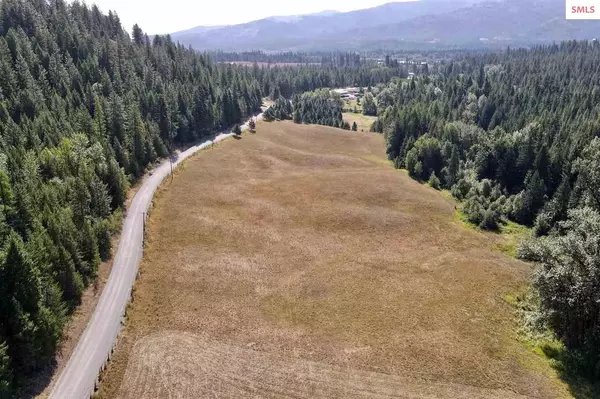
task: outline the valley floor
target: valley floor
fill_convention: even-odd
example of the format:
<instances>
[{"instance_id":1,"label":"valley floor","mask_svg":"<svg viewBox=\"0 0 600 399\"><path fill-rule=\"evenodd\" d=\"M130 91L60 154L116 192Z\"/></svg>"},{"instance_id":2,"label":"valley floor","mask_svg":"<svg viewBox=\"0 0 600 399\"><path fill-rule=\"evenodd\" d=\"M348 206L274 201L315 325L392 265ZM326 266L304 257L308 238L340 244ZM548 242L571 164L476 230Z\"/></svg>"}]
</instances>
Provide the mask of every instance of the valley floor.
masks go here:
<instances>
[{"instance_id":1,"label":"valley floor","mask_svg":"<svg viewBox=\"0 0 600 399\"><path fill-rule=\"evenodd\" d=\"M99 397L352 397L473 398L564 397L568 393L545 360L516 341L516 321L511 307L501 299L527 281L531 267L497 251L493 236L465 228L454 219L454 204L438 192L417 183L387 163L382 135L286 122L260 123L255 134L245 133L240 140L228 140L191 158L177 171L173 182L166 181L155 199L147 230L147 244L125 326L114 356L102 378Z\"/></svg>"}]
</instances>

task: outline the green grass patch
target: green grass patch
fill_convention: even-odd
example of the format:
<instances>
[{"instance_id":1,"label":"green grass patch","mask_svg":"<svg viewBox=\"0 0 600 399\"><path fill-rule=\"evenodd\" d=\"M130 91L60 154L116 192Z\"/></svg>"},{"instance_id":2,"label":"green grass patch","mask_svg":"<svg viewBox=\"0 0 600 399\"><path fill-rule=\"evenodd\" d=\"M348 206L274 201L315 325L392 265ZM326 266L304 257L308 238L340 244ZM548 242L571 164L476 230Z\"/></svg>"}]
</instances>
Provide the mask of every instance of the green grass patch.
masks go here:
<instances>
[{"instance_id":1,"label":"green grass patch","mask_svg":"<svg viewBox=\"0 0 600 399\"><path fill-rule=\"evenodd\" d=\"M532 228L504 219L500 225L499 234L503 235L503 242L497 244L498 249L504 253L512 257L516 257L517 249L521 241L531 236L532 232Z\"/></svg>"},{"instance_id":2,"label":"green grass patch","mask_svg":"<svg viewBox=\"0 0 600 399\"><path fill-rule=\"evenodd\" d=\"M476 225L472 223L468 220L467 216L462 210L460 206L457 206L454 213L456 219L463 227L468 228L472 230L483 231L482 229L481 229Z\"/></svg>"},{"instance_id":3,"label":"green grass patch","mask_svg":"<svg viewBox=\"0 0 600 399\"><path fill-rule=\"evenodd\" d=\"M495 233L501 237L495 245L496 248L507 255L512 257L516 257L517 249L521 241L531 236L533 229L506 219L502 219L499 224L499 229ZM456 220L463 226L467 228L480 231L484 231L478 226L469 221L467 216L462 210L459 202L454 213ZM441 190L442 195L449 199L454 200L451 193L447 190Z\"/></svg>"},{"instance_id":4,"label":"green grass patch","mask_svg":"<svg viewBox=\"0 0 600 399\"><path fill-rule=\"evenodd\" d=\"M439 191L446 199L454 201L454 199L450 190L441 188Z\"/></svg>"},{"instance_id":5,"label":"green grass patch","mask_svg":"<svg viewBox=\"0 0 600 399\"><path fill-rule=\"evenodd\" d=\"M510 294L506 294L504 295L503 296L503 300L507 303L512 306L517 306L519 299L516 295Z\"/></svg>"},{"instance_id":6,"label":"green grass patch","mask_svg":"<svg viewBox=\"0 0 600 399\"><path fill-rule=\"evenodd\" d=\"M503 224L500 229L502 234L507 234L515 236L527 236L531 234L532 228L522 225L512 221L506 220Z\"/></svg>"}]
</instances>

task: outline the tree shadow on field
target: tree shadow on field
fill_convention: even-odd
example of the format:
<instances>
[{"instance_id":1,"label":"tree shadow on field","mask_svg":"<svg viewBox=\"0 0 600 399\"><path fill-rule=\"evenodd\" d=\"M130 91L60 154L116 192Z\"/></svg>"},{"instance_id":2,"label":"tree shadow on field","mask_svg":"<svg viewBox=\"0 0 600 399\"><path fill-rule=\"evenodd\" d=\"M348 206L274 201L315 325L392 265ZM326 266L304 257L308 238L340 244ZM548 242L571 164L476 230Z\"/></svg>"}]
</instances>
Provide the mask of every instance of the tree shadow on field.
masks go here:
<instances>
[{"instance_id":1,"label":"tree shadow on field","mask_svg":"<svg viewBox=\"0 0 600 399\"><path fill-rule=\"evenodd\" d=\"M593 365L583 354L572 352L561 346L545 344L541 346L543 352L551 361L551 365L558 373L561 380L568 384L570 393L577 399L587 399L600 398L600 380L594 376L600 370L596 370L600 365Z\"/></svg>"}]
</instances>

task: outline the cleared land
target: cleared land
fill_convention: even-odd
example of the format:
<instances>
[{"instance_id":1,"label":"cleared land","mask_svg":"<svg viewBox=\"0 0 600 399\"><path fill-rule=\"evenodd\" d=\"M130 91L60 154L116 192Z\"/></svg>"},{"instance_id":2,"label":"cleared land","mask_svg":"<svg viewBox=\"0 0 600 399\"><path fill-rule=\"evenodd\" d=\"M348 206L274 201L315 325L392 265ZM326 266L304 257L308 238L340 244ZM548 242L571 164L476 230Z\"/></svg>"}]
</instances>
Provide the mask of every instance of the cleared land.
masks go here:
<instances>
[{"instance_id":1,"label":"cleared land","mask_svg":"<svg viewBox=\"0 0 600 399\"><path fill-rule=\"evenodd\" d=\"M373 116L362 115L362 105L357 105L357 100L354 99L350 100L344 100L343 106L345 110L353 111L355 108L357 112L343 112L343 120L348 122L352 126L353 122L357 122L357 129L360 133L360 131L369 132L372 124L377 118Z\"/></svg>"},{"instance_id":2,"label":"cleared land","mask_svg":"<svg viewBox=\"0 0 600 399\"><path fill-rule=\"evenodd\" d=\"M372 124L377 118L373 116L369 116L358 113L343 113L343 120L347 121L352 127L353 122L357 122L357 131L362 132L360 131L369 132Z\"/></svg>"},{"instance_id":3,"label":"cleared land","mask_svg":"<svg viewBox=\"0 0 600 399\"><path fill-rule=\"evenodd\" d=\"M259 124L255 135L245 133L241 140L229 140L190 159L158 195L149 221L147 245L125 330L101 385L101 397L347 397L474 398L559 397L567 394L546 361L516 341L514 315L502 296L515 291L528 277L530 267L495 250L498 237L464 228L454 217L454 205L441 194L415 182L385 161L383 136L280 122Z\"/></svg>"}]
</instances>

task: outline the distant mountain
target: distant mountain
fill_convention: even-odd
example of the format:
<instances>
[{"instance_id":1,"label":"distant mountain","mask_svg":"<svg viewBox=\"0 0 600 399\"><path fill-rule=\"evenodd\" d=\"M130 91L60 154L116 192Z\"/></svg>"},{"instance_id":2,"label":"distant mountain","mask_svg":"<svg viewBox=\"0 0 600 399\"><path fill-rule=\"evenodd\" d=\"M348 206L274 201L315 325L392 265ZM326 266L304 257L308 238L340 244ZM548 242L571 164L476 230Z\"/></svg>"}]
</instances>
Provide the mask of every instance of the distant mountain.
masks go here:
<instances>
[{"instance_id":1,"label":"distant mountain","mask_svg":"<svg viewBox=\"0 0 600 399\"><path fill-rule=\"evenodd\" d=\"M223 28L227 27L224 25L220 25L222 26L201 26L195 27L185 31L187 35L200 34L214 30Z\"/></svg>"},{"instance_id":2,"label":"distant mountain","mask_svg":"<svg viewBox=\"0 0 600 399\"><path fill-rule=\"evenodd\" d=\"M564 0L422 0L410 2L391 3L368 9L344 13L330 12L301 16L267 18L243 24L208 29L201 27L171 34L174 39L200 50L246 51L251 50L283 51L288 50L360 50L469 47L494 47L512 45L524 45L572 39L592 39L600 36L600 25L595 21L566 21Z\"/></svg>"},{"instance_id":3,"label":"distant mountain","mask_svg":"<svg viewBox=\"0 0 600 399\"><path fill-rule=\"evenodd\" d=\"M423 0L389 3L378 7L343 13L331 11L299 16L279 17L271 17L247 23L216 28L198 27L192 29L171 34L174 39L200 50L234 50L238 51L259 50L292 50L309 46L311 41L321 41L326 38L337 37L344 32L359 27L375 27L379 25L391 24L438 12L449 12L471 4L475 0ZM347 38L349 43L353 38Z\"/></svg>"},{"instance_id":4,"label":"distant mountain","mask_svg":"<svg viewBox=\"0 0 600 399\"><path fill-rule=\"evenodd\" d=\"M565 0L502 0L482 2L447 13L438 13L419 17L400 23L385 24L375 27L363 27L351 30L345 34L354 38L355 43L364 46L374 41L400 46L404 43L422 43L439 46L499 46L541 43L574 39L593 39L600 35L600 25L595 21L569 21L565 19ZM322 45L326 44L329 40L323 40Z\"/></svg>"}]
</instances>

